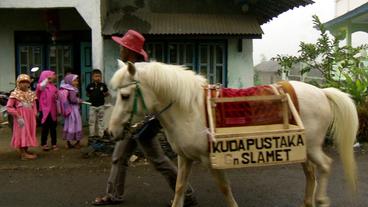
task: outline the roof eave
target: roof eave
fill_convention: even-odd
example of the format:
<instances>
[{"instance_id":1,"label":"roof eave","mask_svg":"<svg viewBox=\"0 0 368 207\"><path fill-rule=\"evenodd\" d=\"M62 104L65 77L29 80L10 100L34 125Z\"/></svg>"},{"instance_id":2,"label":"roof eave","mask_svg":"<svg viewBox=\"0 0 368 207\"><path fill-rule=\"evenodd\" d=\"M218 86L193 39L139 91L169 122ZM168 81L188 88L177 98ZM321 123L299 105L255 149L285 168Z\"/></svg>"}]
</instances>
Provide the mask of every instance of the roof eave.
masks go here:
<instances>
[{"instance_id":1,"label":"roof eave","mask_svg":"<svg viewBox=\"0 0 368 207\"><path fill-rule=\"evenodd\" d=\"M259 1L255 4L254 4L250 10L257 15L258 16L258 20L261 25L270 21L274 18L287 11L301 6L307 6L307 5L315 3L313 0L279 0L275 1L271 0L267 1L268 0L262 0L264 1Z\"/></svg>"},{"instance_id":2,"label":"roof eave","mask_svg":"<svg viewBox=\"0 0 368 207\"><path fill-rule=\"evenodd\" d=\"M324 22L324 26L328 29L332 29L339 26L345 24L343 23L347 22L353 18L357 17L364 14L368 12L368 3L365 3L359 7L344 14L325 23Z\"/></svg>"}]
</instances>

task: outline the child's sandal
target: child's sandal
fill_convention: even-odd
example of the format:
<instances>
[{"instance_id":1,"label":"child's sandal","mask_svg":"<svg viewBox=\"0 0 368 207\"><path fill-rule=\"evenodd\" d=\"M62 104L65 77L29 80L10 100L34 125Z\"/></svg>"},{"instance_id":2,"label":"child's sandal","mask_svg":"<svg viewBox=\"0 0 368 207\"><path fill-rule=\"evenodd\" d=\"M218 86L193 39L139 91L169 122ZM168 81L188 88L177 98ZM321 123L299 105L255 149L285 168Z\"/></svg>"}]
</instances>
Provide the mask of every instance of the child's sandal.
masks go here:
<instances>
[{"instance_id":1,"label":"child's sandal","mask_svg":"<svg viewBox=\"0 0 368 207\"><path fill-rule=\"evenodd\" d=\"M73 147L73 146L68 140L66 144L65 143L65 148L68 149L74 148Z\"/></svg>"},{"instance_id":2,"label":"child's sandal","mask_svg":"<svg viewBox=\"0 0 368 207\"><path fill-rule=\"evenodd\" d=\"M49 151L50 149L48 145L43 145L42 147L43 151Z\"/></svg>"},{"instance_id":3,"label":"child's sandal","mask_svg":"<svg viewBox=\"0 0 368 207\"><path fill-rule=\"evenodd\" d=\"M74 148L79 149L81 148L81 144L79 142L75 144L74 147Z\"/></svg>"},{"instance_id":4,"label":"child's sandal","mask_svg":"<svg viewBox=\"0 0 368 207\"><path fill-rule=\"evenodd\" d=\"M22 153L21 156L21 160L33 160L37 158L37 156L35 155L30 154L26 153Z\"/></svg>"}]
</instances>

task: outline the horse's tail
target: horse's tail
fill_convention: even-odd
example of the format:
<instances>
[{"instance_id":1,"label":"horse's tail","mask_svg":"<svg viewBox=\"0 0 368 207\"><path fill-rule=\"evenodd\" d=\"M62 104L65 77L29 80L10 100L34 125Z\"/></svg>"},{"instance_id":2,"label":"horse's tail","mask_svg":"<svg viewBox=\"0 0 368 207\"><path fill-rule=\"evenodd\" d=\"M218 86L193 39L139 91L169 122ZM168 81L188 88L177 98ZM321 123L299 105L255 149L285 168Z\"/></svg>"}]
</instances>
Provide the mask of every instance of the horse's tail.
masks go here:
<instances>
[{"instance_id":1,"label":"horse's tail","mask_svg":"<svg viewBox=\"0 0 368 207\"><path fill-rule=\"evenodd\" d=\"M342 162L346 178L348 183L353 190L356 190L357 183L356 166L353 147L356 137L359 123L358 118L357 111L355 105L353 101L348 94L344 93L337 89L333 88L327 88L322 90L328 98L333 112L334 118L332 125L332 133L340 155Z\"/></svg>"}]
</instances>

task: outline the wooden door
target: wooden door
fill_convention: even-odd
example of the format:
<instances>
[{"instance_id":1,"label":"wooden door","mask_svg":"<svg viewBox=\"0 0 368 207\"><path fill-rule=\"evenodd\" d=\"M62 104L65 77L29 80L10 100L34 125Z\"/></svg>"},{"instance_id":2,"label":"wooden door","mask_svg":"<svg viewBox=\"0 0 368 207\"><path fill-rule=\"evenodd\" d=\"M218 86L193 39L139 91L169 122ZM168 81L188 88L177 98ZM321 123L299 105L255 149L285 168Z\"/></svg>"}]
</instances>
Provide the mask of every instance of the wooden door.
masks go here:
<instances>
[{"instance_id":1,"label":"wooden door","mask_svg":"<svg viewBox=\"0 0 368 207\"><path fill-rule=\"evenodd\" d=\"M92 58L91 43L89 42L82 42L80 45L80 49L81 53L80 54L81 62L81 66L80 71L81 69L81 98L84 100L88 100L88 98L86 94L86 89L87 85L91 82L92 62ZM86 105L82 105L82 119L83 123L87 125L88 123L88 108Z\"/></svg>"}]
</instances>

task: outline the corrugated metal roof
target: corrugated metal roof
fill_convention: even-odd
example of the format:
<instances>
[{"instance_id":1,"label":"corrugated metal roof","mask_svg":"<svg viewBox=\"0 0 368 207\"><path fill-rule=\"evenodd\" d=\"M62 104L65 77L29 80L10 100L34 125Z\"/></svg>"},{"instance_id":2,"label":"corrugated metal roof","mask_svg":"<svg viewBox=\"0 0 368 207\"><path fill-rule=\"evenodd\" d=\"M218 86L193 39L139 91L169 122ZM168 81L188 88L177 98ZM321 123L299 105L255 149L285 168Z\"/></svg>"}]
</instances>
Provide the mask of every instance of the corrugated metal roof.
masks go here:
<instances>
[{"instance_id":1,"label":"corrugated metal roof","mask_svg":"<svg viewBox=\"0 0 368 207\"><path fill-rule=\"evenodd\" d=\"M143 34L162 35L184 35L189 34L212 35L254 35L258 36L263 33L255 16L249 15L206 14L158 13L140 13L128 14L120 12L115 12L108 15L103 28L103 35L124 34L129 29L135 29Z\"/></svg>"},{"instance_id":2,"label":"corrugated metal roof","mask_svg":"<svg viewBox=\"0 0 368 207\"><path fill-rule=\"evenodd\" d=\"M315 2L312 0L257 0L253 1L244 1L243 5L244 4L247 4L249 7L249 11L256 16L260 24L263 24L267 22L281 14L287 11L296 7L303 6L307 6L308 4L312 4Z\"/></svg>"}]
</instances>

